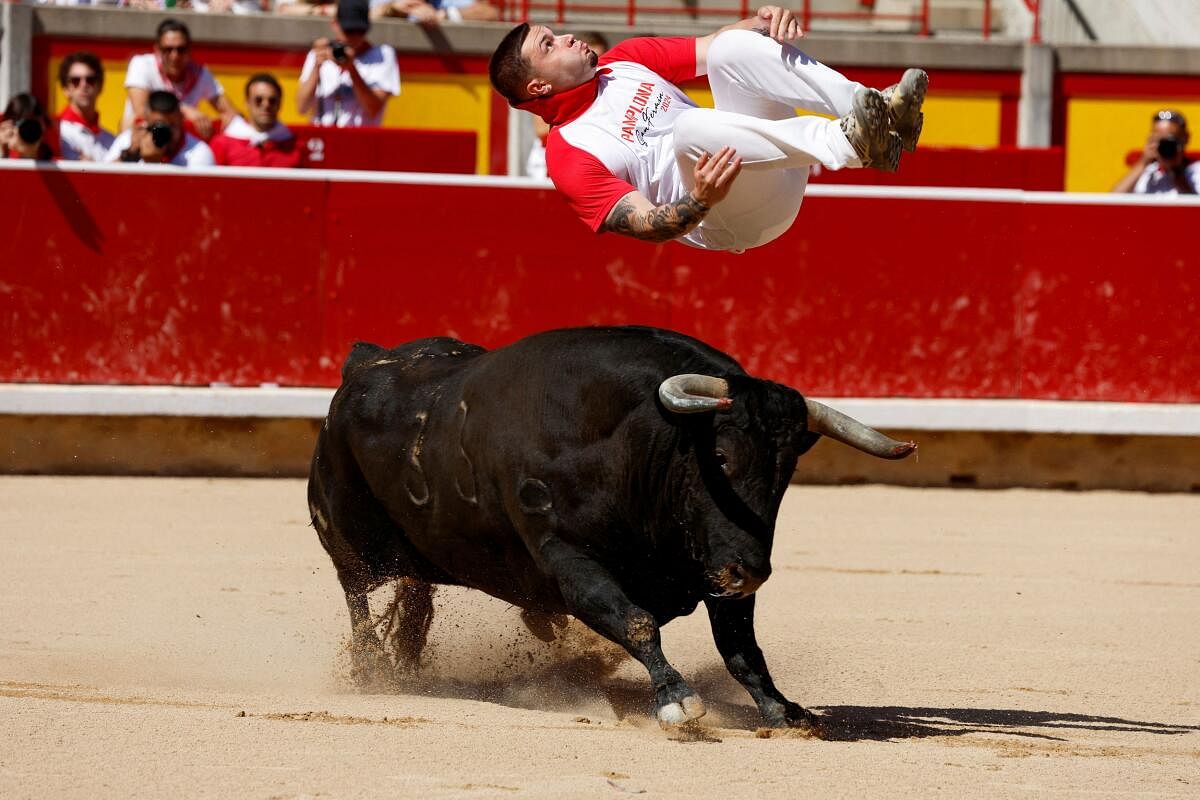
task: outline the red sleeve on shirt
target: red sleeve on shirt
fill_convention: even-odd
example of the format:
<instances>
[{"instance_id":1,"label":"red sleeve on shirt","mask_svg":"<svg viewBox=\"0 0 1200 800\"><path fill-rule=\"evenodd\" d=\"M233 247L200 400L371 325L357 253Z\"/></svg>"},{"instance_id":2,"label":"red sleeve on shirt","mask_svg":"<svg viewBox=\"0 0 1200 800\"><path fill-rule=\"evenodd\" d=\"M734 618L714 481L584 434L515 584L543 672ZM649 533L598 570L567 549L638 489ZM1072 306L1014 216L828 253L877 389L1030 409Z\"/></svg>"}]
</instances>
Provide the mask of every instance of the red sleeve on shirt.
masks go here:
<instances>
[{"instance_id":1,"label":"red sleeve on shirt","mask_svg":"<svg viewBox=\"0 0 1200 800\"><path fill-rule=\"evenodd\" d=\"M626 194L636 191L635 187L613 175L596 157L567 143L556 129L552 129L548 137L546 148L547 171L556 188L565 196L574 211L593 232L598 232L613 207Z\"/></svg>"},{"instance_id":2,"label":"red sleeve on shirt","mask_svg":"<svg viewBox=\"0 0 1200 800\"><path fill-rule=\"evenodd\" d=\"M673 83L680 83L697 77L696 50L696 39L691 37L643 37L625 40L605 53L599 60L599 66L618 61L629 61L641 64Z\"/></svg>"},{"instance_id":3,"label":"red sleeve on shirt","mask_svg":"<svg viewBox=\"0 0 1200 800\"><path fill-rule=\"evenodd\" d=\"M229 138L224 133L219 133L213 137L209 144L214 156L214 161L216 165L226 166L230 165L230 159L228 150Z\"/></svg>"}]
</instances>

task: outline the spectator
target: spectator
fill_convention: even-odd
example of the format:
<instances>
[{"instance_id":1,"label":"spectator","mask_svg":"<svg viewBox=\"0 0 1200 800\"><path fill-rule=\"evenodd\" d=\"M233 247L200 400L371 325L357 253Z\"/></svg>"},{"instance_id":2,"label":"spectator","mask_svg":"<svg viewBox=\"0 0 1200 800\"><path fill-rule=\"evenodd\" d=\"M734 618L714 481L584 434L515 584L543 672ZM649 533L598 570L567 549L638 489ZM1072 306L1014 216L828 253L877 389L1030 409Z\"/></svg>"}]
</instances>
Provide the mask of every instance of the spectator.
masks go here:
<instances>
[{"instance_id":1,"label":"spectator","mask_svg":"<svg viewBox=\"0 0 1200 800\"><path fill-rule=\"evenodd\" d=\"M294 136L288 128L278 121L282 98L282 89L275 77L267 73L259 73L251 77L246 84L245 93L248 120L238 115L212 140L211 147L217 164L222 166L299 167L301 155Z\"/></svg>"},{"instance_id":2,"label":"spectator","mask_svg":"<svg viewBox=\"0 0 1200 800\"><path fill-rule=\"evenodd\" d=\"M122 5L130 8L146 10L190 10L200 13L218 13L255 14L269 10L268 0L176 0L172 3L165 0L52 0L60 4L75 4Z\"/></svg>"},{"instance_id":3,"label":"spectator","mask_svg":"<svg viewBox=\"0 0 1200 800\"><path fill-rule=\"evenodd\" d=\"M276 13L287 15L304 15L334 17L337 6L335 0L280 0L276 6Z\"/></svg>"},{"instance_id":4,"label":"spectator","mask_svg":"<svg viewBox=\"0 0 1200 800\"><path fill-rule=\"evenodd\" d=\"M155 90L171 92L179 99L182 114L196 133L203 139L211 138L214 122L197 107L205 100L226 120L236 112L221 88L207 68L192 61L190 57L191 37L188 27L177 19L169 18L158 24L155 52L132 56L127 69L125 84L128 91L128 100L121 126L122 130L128 128L134 119L147 117L146 103L148 95Z\"/></svg>"},{"instance_id":5,"label":"spectator","mask_svg":"<svg viewBox=\"0 0 1200 800\"><path fill-rule=\"evenodd\" d=\"M112 133L100 127L99 114L96 107L98 98L103 89L104 71L99 59L94 53L83 51L66 56L60 66L58 74L59 82L68 100L67 107L60 116L58 130L60 145L60 158L67 160L104 161L114 139Z\"/></svg>"},{"instance_id":6,"label":"spectator","mask_svg":"<svg viewBox=\"0 0 1200 800\"><path fill-rule=\"evenodd\" d=\"M380 124L387 99L400 93L400 75L394 49L388 45L371 45L365 37L370 27L368 0L340 0L335 19L330 22L336 39L332 42L325 38L316 40L304 63L297 92L297 106L299 113L309 115L315 125L345 127L374 127Z\"/></svg>"},{"instance_id":7,"label":"spectator","mask_svg":"<svg viewBox=\"0 0 1200 800\"><path fill-rule=\"evenodd\" d=\"M12 97L6 106L0 122L0 158L50 160L54 158L54 152L48 141L52 133L51 123L40 102L30 93L21 93Z\"/></svg>"},{"instance_id":8,"label":"spectator","mask_svg":"<svg viewBox=\"0 0 1200 800\"><path fill-rule=\"evenodd\" d=\"M238 15L245 15L258 14L270 9L262 0L190 0L189 9L201 13L230 13Z\"/></svg>"},{"instance_id":9,"label":"spectator","mask_svg":"<svg viewBox=\"0 0 1200 800\"><path fill-rule=\"evenodd\" d=\"M482 21L497 21L500 16L499 9L485 0L371 0L371 18L392 17L401 17L417 23L435 25L445 22Z\"/></svg>"},{"instance_id":10,"label":"spectator","mask_svg":"<svg viewBox=\"0 0 1200 800\"><path fill-rule=\"evenodd\" d=\"M144 119L135 120L133 127L127 129L117 136L107 156L107 161L162 163L188 167L210 166L214 164L213 154L208 145L186 131L180 101L172 92L159 90L150 92L147 103L147 113Z\"/></svg>"},{"instance_id":11,"label":"spectator","mask_svg":"<svg viewBox=\"0 0 1200 800\"><path fill-rule=\"evenodd\" d=\"M525 174L530 177L547 178L547 173L545 143L551 127L540 117L533 114L533 129L535 137L526 160ZM576 38L586 43L591 50L599 57L609 49L608 41L601 33L593 31L579 34Z\"/></svg>"},{"instance_id":12,"label":"spectator","mask_svg":"<svg viewBox=\"0 0 1200 800\"><path fill-rule=\"evenodd\" d=\"M1190 137L1186 120L1182 114L1173 110L1160 110L1152 118L1151 131L1141 156L1113 189L1113 193L1158 194L1196 194L1200 184L1200 162L1190 161L1185 152Z\"/></svg>"}]
</instances>

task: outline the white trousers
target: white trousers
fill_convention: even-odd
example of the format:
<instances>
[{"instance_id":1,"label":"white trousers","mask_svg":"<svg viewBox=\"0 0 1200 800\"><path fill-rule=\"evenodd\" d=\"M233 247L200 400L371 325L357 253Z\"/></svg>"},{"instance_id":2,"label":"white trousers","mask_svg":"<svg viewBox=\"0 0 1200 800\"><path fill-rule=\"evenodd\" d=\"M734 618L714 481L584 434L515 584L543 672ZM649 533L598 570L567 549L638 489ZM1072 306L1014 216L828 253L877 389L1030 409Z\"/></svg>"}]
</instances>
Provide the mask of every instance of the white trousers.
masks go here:
<instances>
[{"instance_id":1,"label":"white trousers","mask_svg":"<svg viewBox=\"0 0 1200 800\"><path fill-rule=\"evenodd\" d=\"M819 164L834 170L861 164L837 121L813 116L796 116L795 108L840 118L851 111L854 93L861 86L789 45L782 45L754 31L737 30L721 33L709 46L707 62L715 109L690 109L678 115L674 127L674 149L681 178L689 191L694 186L693 169L700 152L714 153L725 146L732 146L743 160L743 168L728 194L685 239L686 243L707 249L739 251L765 244L786 232L798 214L812 164Z\"/></svg>"}]
</instances>

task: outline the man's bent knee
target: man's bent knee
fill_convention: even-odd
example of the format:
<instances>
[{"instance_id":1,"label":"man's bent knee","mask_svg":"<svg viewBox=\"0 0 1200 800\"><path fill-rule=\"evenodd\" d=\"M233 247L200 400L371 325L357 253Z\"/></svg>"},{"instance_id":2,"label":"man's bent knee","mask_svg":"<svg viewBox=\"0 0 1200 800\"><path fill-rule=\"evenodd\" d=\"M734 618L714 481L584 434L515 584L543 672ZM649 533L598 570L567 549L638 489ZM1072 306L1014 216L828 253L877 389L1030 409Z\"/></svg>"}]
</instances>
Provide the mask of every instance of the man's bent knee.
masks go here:
<instances>
[{"instance_id":1,"label":"man's bent knee","mask_svg":"<svg viewBox=\"0 0 1200 800\"><path fill-rule=\"evenodd\" d=\"M718 34L710 44L707 53L707 64L709 73L729 67L735 67L749 58L760 57L765 53L775 56L781 52L781 48L788 47L754 31L741 29L724 31Z\"/></svg>"}]
</instances>

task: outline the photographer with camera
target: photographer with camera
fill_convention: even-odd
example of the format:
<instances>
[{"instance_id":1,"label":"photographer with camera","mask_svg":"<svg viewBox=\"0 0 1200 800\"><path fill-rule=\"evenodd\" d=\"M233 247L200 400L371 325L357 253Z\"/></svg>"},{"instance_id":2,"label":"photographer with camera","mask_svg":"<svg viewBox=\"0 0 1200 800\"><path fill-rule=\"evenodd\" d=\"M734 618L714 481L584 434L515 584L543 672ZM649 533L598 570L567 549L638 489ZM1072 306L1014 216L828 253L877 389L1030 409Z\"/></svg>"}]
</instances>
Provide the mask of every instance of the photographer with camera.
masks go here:
<instances>
[{"instance_id":1,"label":"photographer with camera","mask_svg":"<svg viewBox=\"0 0 1200 800\"><path fill-rule=\"evenodd\" d=\"M122 132L115 140L107 156L108 161L168 164L186 167L214 166L214 156L207 144L185 131L183 116L178 98L169 91L154 91L149 94L145 119L135 120L134 126Z\"/></svg>"},{"instance_id":2,"label":"photographer with camera","mask_svg":"<svg viewBox=\"0 0 1200 800\"><path fill-rule=\"evenodd\" d=\"M370 26L368 0L341 0L338 4L335 20L330 20L335 39L323 38L316 40L304 63L297 92L297 108L299 113L310 116L314 125L333 127L375 127L380 125L387 99L400 93L400 73L394 49L388 45L372 45L366 40Z\"/></svg>"},{"instance_id":3,"label":"photographer with camera","mask_svg":"<svg viewBox=\"0 0 1200 800\"><path fill-rule=\"evenodd\" d=\"M21 93L12 97L6 106L0 122L0 158L21 158L43 160L50 160L55 157L53 150L46 140L51 134L50 121L42 106L34 96L28 93Z\"/></svg>"},{"instance_id":4,"label":"photographer with camera","mask_svg":"<svg viewBox=\"0 0 1200 800\"><path fill-rule=\"evenodd\" d=\"M1181 113L1168 109L1156 112L1152 119L1152 128L1141 157L1113 189L1113 193L1156 194L1197 194L1200 183L1200 162L1189 161L1185 152L1190 137L1186 120Z\"/></svg>"}]
</instances>

